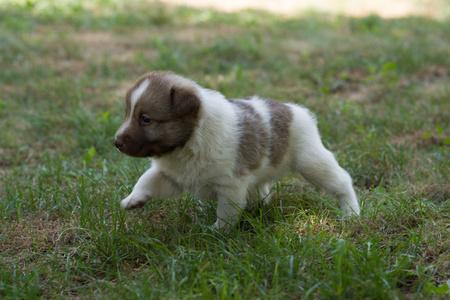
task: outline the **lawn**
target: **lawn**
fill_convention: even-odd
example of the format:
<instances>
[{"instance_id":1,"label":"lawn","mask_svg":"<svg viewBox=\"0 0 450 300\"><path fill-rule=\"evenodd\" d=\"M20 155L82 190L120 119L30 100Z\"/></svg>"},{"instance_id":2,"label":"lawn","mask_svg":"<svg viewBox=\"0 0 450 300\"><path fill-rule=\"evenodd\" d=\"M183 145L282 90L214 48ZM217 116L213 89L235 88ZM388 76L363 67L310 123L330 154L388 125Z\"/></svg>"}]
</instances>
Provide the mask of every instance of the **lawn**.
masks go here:
<instances>
[{"instance_id":1,"label":"lawn","mask_svg":"<svg viewBox=\"0 0 450 300\"><path fill-rule=\"evenodd\" d=\"M315 11L284 15L250 9L233 12L141 1L108 0L22 1L0 1L0 299L145 299L448 299L450 292L450 17L412 16L385 19L376 15L354 16ZM140 210L123 212L118 205L149 165L148 160L131 158L119 153L113 145L114 134L124 119L124 94L142 74L154 70L172 70L232 98L256 95L304 105L316 113L324 143L334 153L341 165L351 174L363 208L361 216L341 221L337 201L294 175L274 184L274 196L268 208L258 205L245 209L238 226L227 232L212 230L216 205L185 195L179 199L153 201ZM441 14L448 11L448 1L430 0L425 4Z\"/></svg>"}]
</instances>

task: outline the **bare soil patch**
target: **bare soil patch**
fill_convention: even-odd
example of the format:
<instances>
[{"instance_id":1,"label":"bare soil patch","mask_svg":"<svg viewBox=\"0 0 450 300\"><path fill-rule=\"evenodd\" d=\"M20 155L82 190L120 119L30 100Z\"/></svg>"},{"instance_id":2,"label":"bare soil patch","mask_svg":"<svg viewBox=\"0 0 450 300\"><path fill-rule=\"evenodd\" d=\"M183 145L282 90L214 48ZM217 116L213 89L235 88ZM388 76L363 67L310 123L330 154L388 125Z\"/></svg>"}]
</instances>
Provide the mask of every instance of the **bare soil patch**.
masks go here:
<instances>
[{"instance_id":1,"label":"bare soil patch","mask_svg":"<svg viewBox=\"0 0 450 300\"><path fill-rule=\"evenodd\" d=\"M22 253L32 253L30 252L46 253L49 249L66 244L68 244L73 237L71 234L64 234L64 229L70 227L70 224L64 223L58 218L48 218L46 214L42 214L37 216L28 216L29 220L22 222L18 222L10 223L8 227L2 227L0 230L2 233L2 241L0 244L0 252L3 253L7 252L10 255L20 255Z\"/></svg>"}]
</instances>

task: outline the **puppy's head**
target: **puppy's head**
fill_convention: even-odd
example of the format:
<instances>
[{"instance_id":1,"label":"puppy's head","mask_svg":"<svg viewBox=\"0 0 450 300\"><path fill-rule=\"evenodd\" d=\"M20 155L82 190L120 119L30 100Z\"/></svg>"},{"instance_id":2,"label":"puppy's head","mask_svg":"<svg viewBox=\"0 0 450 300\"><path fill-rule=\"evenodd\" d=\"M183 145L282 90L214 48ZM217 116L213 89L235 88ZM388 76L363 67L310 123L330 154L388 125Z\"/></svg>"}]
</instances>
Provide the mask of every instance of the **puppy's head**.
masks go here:
<instances>
[{"instance_id":1,"label":"puppy's head","mask_svg":"<svg viewBox=\"0 0 450 300\"><path fill-rule=\"evenodd\" d=\"M171 152L178 147L183 147L191 136L198 122L198 117L201 103L198 94L198 87L194 82L169 72L154 72L143 77L127 92L126 97L125 120L116 133L114 143L118 150L133 157L158 157Z\"/></svg>"}]
</instances>

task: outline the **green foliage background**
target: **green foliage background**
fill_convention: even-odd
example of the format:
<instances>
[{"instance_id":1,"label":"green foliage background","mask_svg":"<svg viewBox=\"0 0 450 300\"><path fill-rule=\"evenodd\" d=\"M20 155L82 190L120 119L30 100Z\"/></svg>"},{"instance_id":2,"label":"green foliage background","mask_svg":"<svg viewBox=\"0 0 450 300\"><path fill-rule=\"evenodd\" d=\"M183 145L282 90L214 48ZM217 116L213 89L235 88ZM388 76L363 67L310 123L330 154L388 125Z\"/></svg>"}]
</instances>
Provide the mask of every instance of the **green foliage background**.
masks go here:
<instances>
[{"instance_id":1,"label":"green foliage background","mask_svg":"<svg viewBox=\"0 0 450 300\"><path fill-rule=\"evenodd\" d=\"M386 20L375 15L356 17L310 12L288 17L252 10L229 13L145 1L95 0L45 1L0 1L0 298L10 299L57 298L137 298L190 299L309 298L376 299L447 298L449 293L450 267L449 101L450 21L415 16ZM124 157L113 148L113 137L123 118L123 98L126 91L143 73L159 69L169 69L195 80L203 86L219 90L228 97L242 97L254 94L304 105L316 113L324 142L335 154L342 166L350 172L363 205L362 217L342 222L335 201L297 177L289 177L274 186L275 196L269 207L248 207L238 227L228 234L209 229L215 218L215 206L186 195L180 199L153 201L140 211L124 212L119 209L119 201L128 194L139 176L148 166L147 161Z\"/></svg>"}]
</instances>

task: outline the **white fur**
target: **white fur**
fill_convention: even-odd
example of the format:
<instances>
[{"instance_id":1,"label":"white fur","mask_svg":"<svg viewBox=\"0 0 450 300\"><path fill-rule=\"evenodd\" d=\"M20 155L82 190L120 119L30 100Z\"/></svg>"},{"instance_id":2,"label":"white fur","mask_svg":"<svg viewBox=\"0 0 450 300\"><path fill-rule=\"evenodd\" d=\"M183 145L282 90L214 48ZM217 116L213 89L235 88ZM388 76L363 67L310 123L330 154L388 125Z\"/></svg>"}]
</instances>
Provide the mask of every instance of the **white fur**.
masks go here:
<instances>
[{"instance_id":1,"label":"white fur","mask_svg":"<svg viewBox=\"0 0 450 300\"><path fill-rule=\"evenodd\" d=\"M271 166L269 158L265 157L259 167L247 175L237 176L234 172L239 143L238 135L239 127L239 120L233 105L220 93L202 88L189 81L176 77L180 84L195 85L201 102L199 123L192 136L185 145L164 156L152 160L151 168L144 173L135 186L131 194L120 203L123 208L138 207L152 198L167 198L179 196L183 192L188 192L200 198L217 200L217 220L214 226L220 228L237 222L240 210L244 208L249 197L249 193L263 197L269 196L269 185L272 181L281 179L289 172L299 173L314 184L333 194L339 199L344 215L359 214L360 208L348 173L339 166L331 152L325 149L321 141L314 116L307 109L297 105L289 104L292 109L293 117L290 129L289 147L282 161L275 167ZM249 102L269 126L270 114L267 103L257 97L253 97ZM144 82L132 93L132 102L136 102L148 83Z\"/></svg>"},{"instance_id":2,"label":"white fur","mask_svg":"<svg viewBox=\"0 0 450 300\"><path fill-rule=\"evenodd\" d=\"M131 103L130 104L131 111L130 112L130 116L132 116L134 111L134 109L138 101L142 95L148 87L150 83L150 81L147 77L132 93L130 99Z\"/></svg>"},{"instance_id":3,"label":"white fur","mask_svg":"<svg viewBox=\"0 0 450 300\"><path fill-rule=\"evenodd\" d=\"M128 118L125 122L119 129L116 134L116 137L126 130L132 121L133 120L132 115L133 117L134 110L138 101L148 87L150 83L150 81L147 77L131 94L130 101L130 113Z\"/></svg>"}]
</instances>

